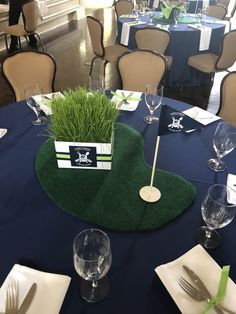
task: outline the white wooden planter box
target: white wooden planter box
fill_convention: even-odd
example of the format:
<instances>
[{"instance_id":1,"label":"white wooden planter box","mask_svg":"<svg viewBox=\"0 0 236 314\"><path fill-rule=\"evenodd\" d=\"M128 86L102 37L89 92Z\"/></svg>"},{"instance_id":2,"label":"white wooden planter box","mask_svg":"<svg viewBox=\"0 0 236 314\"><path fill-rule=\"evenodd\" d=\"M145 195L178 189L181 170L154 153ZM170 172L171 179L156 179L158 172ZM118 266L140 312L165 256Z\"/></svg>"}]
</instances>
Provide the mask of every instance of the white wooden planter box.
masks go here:
<instances>
[{"instance_id":1,"label":"white wooden planter box","mask_svg":"<svg viewBox=\"0 0 236 314\"><path fill-rule=\"evenodd\" d=\"M92 143L74 142L70 142L54 141L56 153L57 163L59 168L71 168L90 169L111 170L112 154L112 147L111 143Z\"/></svg>"}]
</instances>

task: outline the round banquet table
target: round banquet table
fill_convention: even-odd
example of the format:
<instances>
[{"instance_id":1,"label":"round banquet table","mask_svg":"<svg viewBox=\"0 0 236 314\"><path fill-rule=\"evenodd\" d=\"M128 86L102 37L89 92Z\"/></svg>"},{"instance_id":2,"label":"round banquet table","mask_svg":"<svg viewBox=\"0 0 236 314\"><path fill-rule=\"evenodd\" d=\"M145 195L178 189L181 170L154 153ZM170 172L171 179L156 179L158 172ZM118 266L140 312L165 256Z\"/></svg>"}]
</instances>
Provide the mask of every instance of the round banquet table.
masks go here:
<instances>
[{"instance_id":1,"label":"round banquet table","mask_svg":"<svg viewBox=\"0 0 236 314\"><path fill-rule=\"evenodd\" d=\"M188 0L189 4L188 13L196 13L198 9L202 9L204 4L205 8L206 6L215 4L217 2L214 0L207 1L205 0ZM158 9L159 7L159 0L158 1L154 0L149 0L148 3L148 7Z\"/></svg>"},{"instance_id":2,"label":"round banquet table","mask_svg":"<svg viewBox=\"0 0 236 314\"><path fill-rule=\"evenodd\" d=\"M209 84L209 75L206 75L198 71L188 68L187 63L189 57L195 55L202 53L212 53L219 54L221 44L225 29L225 25L218 20L217 24L213 18L206 18L202 24L212 29L209 50L199 51L200 31L188 26L188 24L178 23L177 28L173 27L174 25L170 25L169 30L171 33L171 39L165 55L173 56L173 62L170 69L167 73L165 84L170 87L179 87L183 79L184 86L197 86L201 84ZM128 44L126 45L130 50L137 49L135 38L135 32L139 29L148 27L149 20L148 16L141 16L141 21L146 22L146 24L138 25L132 25L130 28ZM118 18L118 40L122 45L121 38L123 23L135 21L133 19L125 18ZM154 19L154 24L165 25L167 24L162 19ZM185 16L191 19L196 16L187 13ZM156 18L161 17L162 13L156 11Z\"/></svg>"},{"instance_id":3,"label":"round banquet table","mask_svg":"<svg viewBox=\"0 0 236 314\"><path fill-rule=\"evenodd\" d=\"M217 122L212 123L199 132L194 132L190 134L179 134L161 136L157 165L161 169L170 171L182 176L191 182L197 189L197 196L192 206L183 212L179 217L158 229L145 232L119 232L103 228L110 238L113 258L111 267L108 275L110 279L110 292L104 300L96 304L90 304L81 298L79 291L79 277L74 269L72 255L72 246L73 240L78 233L84 229L94 227L98 227L66 212L53 203L41 186L36 176L35 169L35 156L42 143L47 139L46 135L45 126L34 126L30 123L35 117L24 101L0 108L0 127L9 129L7 133L0 141L0 242L1 262L0 283L1 285L14 264L19 263L42 271L68 275L72 278L71 282L63 303L60 313L65 314L85 313L90 314L128 314L132 313L145 314L175 314L180 313L177 307L154 271L156 266L169 262L177 258L196 245L195 236L197 228L203 224L200 208L203 197L210 185L216 183L226 184L227 173L236 173L236 149L224 158L228 168L224 173L215 173L207 168L207 160L213 156L212 137L216 128ZM137 129L143 136L145 143L145 158L148 163L152 162L157 131L157 125L148 125L143 122L143 118L148 112L143 100L135 112L120 112L119 121ZM220 266L231 264L231 278L236 281L236 256L233 249L236 245L236 228L234 220L231 224L221 230L222 242L220 246L208 252ZM190 105L166 98L162 102L179 110L187 109Z\"/></svg>"}]
</instances>

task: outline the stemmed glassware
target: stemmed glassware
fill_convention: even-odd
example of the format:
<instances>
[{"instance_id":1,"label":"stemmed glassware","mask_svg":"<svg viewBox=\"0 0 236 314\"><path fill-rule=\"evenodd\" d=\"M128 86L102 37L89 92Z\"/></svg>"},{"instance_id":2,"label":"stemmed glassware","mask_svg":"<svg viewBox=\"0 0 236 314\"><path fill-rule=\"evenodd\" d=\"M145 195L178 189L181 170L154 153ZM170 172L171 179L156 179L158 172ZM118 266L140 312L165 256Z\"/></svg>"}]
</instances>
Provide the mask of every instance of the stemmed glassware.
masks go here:
<instances>
[{"instance_id":1,"label":"stemmed glassware","mask_svg":"<svg viewBox=\"0 0 236 314\"><path fill-rule=\"evenodd\" d=\"M153 124L157 122L159 120L157 116L154 115L155 111L161 104L163 96L163 85L158 85L158 86L154 84L147 84L146 89L145 98L145 102L149 110L150 113L151 114L145 117L144 116L144 121L149 124Z\"/></svg>"},{"instance_id":2,"label":"stemmed glassware","mask_svg":"<svg viewBox=\"0 0 236 314\"><path fill-rule=\"evenodd\" d=\"M139 18L140 9L138 4L135 4L134 6L134 10L133 8L132 13L136 16L135 20L137 21L141 20Z\"/></svg>"},{"instance_id":3,"label":"stemmed glassware","mask_svg":"<svg viewBox=\"0 0 236 314\"><path fill-rule=\"evenodd\" d=\"M189 1L185 1L184 4L185 15L187 13L190 7L190 2Z\"/></svg>"},{"instance_id":4,"label":"stemmed glassware","mask_svg":"<svg viewBox=\"0 0 236 314\"><path fill-rule=\"evenodd\" d=\"M175 24L174 24L173 28L177 28L178 24L178 20L180 12L178 8L174 8L172 9L173 11L173 17Z\"/></svg>"},{"instance_id":5,"label":"stemmed glassware","mask_svg":"<svg viewBox=\"0 0 236 314\"><path fill-rule=\"evenodd\" d=\"M36 95L39 100L39 102L43 102L44 100L43 94L42 90L38 84L33 84L31 85L25 86L24 89L25 97L27 105L35 112L37 119L32 121L32 124L35 125L42 125L46 123L47 121L47 119L42 115L40 105L34 98Z\"/></svg>"},{"instance_id":6,"label":"stemmed glassware","mask_svg":"<svg viewBox=\"0 0 236 314\"><path fill-rule=\"evenodd\" d=\"M150 9L149 12L149 21L148 25L151 26L153 26L154 25L153 20L153 19L155 15L155 11L152 9Z\"/></svg>"},{"instance_id":7,"label":"stemmed glassware","mask_svg":"<svg viewBox=\"0 0 236 314\"><path fill-rule=\"evenodd\" d=\"M80 291L83 298L89 302L96 302L102 300L107 294L109 290L109 280L107 276L105 276L108 271L110 267L112 258L110 245L110 241L106 233L98 229L86 229L77 235L73 243L73 250L74 266L77 272L82 278L80 284Z\"/></svg>"},{"instance_id":8,"label":"stemmed glassware","mask_svg":"<svg viewBox=\"0 0 236 314\"><path fill-rule=\"evenodd\" d=\"M217 157L216 159L210 159L207 164L210 169L215 171L217 172L224 171L226 168L225 163L220 159L223 157L228 154L235 148L236 144L236 130L229 124L225 122L220 122L217 127L213 138L213 146L216 153Z\"/></svg>"},{"instance_id":9,"label":"stemmed glassware","mask_svg":"<svg viewBox=\"0 0 236 314\"><path fill-rule=\"evenodd\" d=\"M215 184L210 187L203 201L201 208L202 216L207 226L203 226L198 230L197 239L200 244L206 248L214 248L218 246L220 242L220 237L219 233L214 229L218 228L222 228L229 224L233 219L235 215L236 204L232 204L228 202L229 196L230 198L230 193L235 193L235 191L228 187L224 185L219 184Z\"/></svg>"}]
</instances>

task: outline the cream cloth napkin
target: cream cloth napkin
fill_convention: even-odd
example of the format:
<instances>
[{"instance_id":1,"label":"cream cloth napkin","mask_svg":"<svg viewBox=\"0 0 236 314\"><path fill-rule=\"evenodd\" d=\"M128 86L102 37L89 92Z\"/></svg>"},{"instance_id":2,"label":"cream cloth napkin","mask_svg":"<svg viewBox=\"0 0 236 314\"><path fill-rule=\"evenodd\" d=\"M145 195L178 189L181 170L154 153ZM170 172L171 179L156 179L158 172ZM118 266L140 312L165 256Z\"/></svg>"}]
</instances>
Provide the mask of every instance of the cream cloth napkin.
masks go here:
<instances>
[{"instance_id":1,"label":"cream cloth napkin","mask_svg":"<svg viewBox=\"0 0 236 314\"><path fill-rule=\"evenodd\" d=\"M121 90L116 90L116 92L114 93L118 94L112 97L112 101L119 107L118 109L126 111L134 111L137 109L139 102L141 100L141 98L142 93L140 92L129 91ZM128 98L127 103L123 103L120 105L118 104L120 104L122 100L123 99L117 96L117 95L121 95L123 97L137 98L137 99L139 98L140 100L136 100L129 99Z\"/></svg>"},{"instance_id":2,"label":"cream cloth napkin","mask_svg":"<svg viewBox=\"0 0 236 314\"><path fill-rule=\"evenodd\" d=\"M43 272L17 264L15 264L8 275L0 289L0 312L5 312L5 289L7 286L7 282L12 279L16 279L18 281L19 291L19 306L20 306L33 283L37 284L36 292L32 301L26 313L29 314L58 314L60 310L62 304L69 285L71 278L67 276L50 273Z\"/></svg>"},{"instance_id":3,"label":"cream cloth napkin","mask_svg":"<svg viewBox=\"0 0 236 314\"><path fill-rule=\"evenodd\" d=\"M52 93L41 95L33 96L33 99L39 104L42 111L47 115L52 115L51 104L50 105L50 100L57 96L61 97L65 97L64 96L61 92L54 92L56 93Z\"/></svg>"},{"instance_id":4,"label":"cream cloth napkin","mask_svg":"<svg viewBox=\"0 0 236 314\"><path fill-rule=\"evenodd\" d=\"M159 6L159 4L160 0L154 0L153 2L153 6L151 7L155 8L158 8Z\"/></svg>"},{"instance_id":5,"label":"cream cloth napkin","mask_svg":"<svg viewBox=\"0 0 236 314\"><path fill-rule=\"evenodd\" d=\"M7 133L7 129L1 128L0 129L0 138L1 138Z\"/></svg>"},{"instance_id":6,"label":"cream cloth napkin","mask_svg":"<svg viewBox=\"0 0 236 314\"><path fill-rule=\"evenodd\" d=\"M207 125L211 123L220 119L221 119L220 117L213 114L209 112L198 107L193 107L189 109L188 109L182 112L185 114L195 120L199 122L204 125Z\"/></svg>"},{"instance_id":7,"label":"cream cloth napkin","mask_svg":"<svg viewBox=\"0 0 236 314\"><path fill-rule=\"evenodd\" d=\"M208 50L209 48L211 37L212 32L212 28L205 26L201 24L189 24L188 26L196 29L200 31L200 35L199 50L200 51Z\"/></svg>"},{"instance_id":8,"label":"cream cloth napkin","mask_svg":"<svg viewBox=\"0 0 236 314\"><path fill-rule=\"evenodd\" d=\"M139 25L146 24L146 22L138 21L133 21L129 22L123 23L122 27L121 38L120 43L127 46L129 41L130 27L134 25Z\"/></svg>"},{"instance_id":9,"label":"cream cloth napkin","mask_svg":"<svg viewBox=\"0 0 236 314\"><path fill-rule=\"evenodd\" d=\"M198 314L206 308L207 304L206 302L198 302L194 300L180 287L178 283L181 276L182 276L191 283L191 281L181 265L185 265L194 271L205 284L211 294L215 296L217 293L221 275L221 269L219 266L201 245L197 245L180 257L169 263L157 267L155 270L158 275L173 299L182 313L187 314ZM221 304L234 312L236 309L236 285L229 277L228 282L226 295ZM210 310L207 314L215 314L214 310Z\"/></svg>"},{"instance_id":10,"label":"cream cloth napkin","mask_svg":"<svg viewBox=\"0 0 236 314\"><path fill-rule=\"evenodd\" d=\"M235 191L235 193L230 193L228 196L228 202L232 204L236 204L236 175L232 174L228 174L227 179L227 186Z\"/></svg>"}]
</instances>

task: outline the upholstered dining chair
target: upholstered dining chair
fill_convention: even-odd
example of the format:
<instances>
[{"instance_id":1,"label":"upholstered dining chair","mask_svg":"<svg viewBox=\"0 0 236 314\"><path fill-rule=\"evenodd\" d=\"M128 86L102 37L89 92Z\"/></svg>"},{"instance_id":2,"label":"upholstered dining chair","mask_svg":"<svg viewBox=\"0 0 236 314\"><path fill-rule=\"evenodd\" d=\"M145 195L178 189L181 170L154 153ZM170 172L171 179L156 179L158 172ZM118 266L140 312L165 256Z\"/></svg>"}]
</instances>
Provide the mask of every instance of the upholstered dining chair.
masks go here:
<instances>
[{"instance_id":1,"label":"upholstered dining chair","mask_svg":"<svg viewBox=\"0 0 236 314\"><path fill-rule=\"evenodd\" d=\"M219 116L224 120L229 123L236 127L236 101L235 103L236 97L236 71L233 71L225 76L222 81L221 83L220 94L220 105L217 114Z\"/></svg>"},{"instance_id":2,"label":"upholstered dining chair","mask_svg":"<svg viewBox=\"0 0 236 314\"><path fill-rule=\"evenodd\" d=\"M223 20L225 17L227 13L227 9L224 5L220 4L213 4L215 5L210 5L207 7L206 12L207 16L210 16L216 18L220 20Z\"/></svg>"},{"instance_id":3,"label":"upholstered dining chair","mask_svg":"<svg viewBox=\"0 0 236 314\"><path fill-rule=\"evenodd\" d=\"M211 75L211 84L213 84L214 75L216 72L228 70L232 66L236 60L236 30L232 30L224 35L219 55L211 53L206 53L190 56L188 60L188 65L193 68L201 72L206 73Z\"/></svg>"},{"instance_id":4,"label":"upholstered dining chair","mask_svg":"<svg viewBox=\"0 0 236 314\"><path fill-rule=\"evenodd\" d=\"M220 4L226 6L224 7L228 8L230 1L231 0L219 0L215 3L218 4Z\"/></svg>"},{"instance_id":5,"label":"upholstered dining chair","mask_svg":"<svg viewBox=\"0 0 236 314\"><path fill-rule=\"evenodd\" d=\"M22 9L22 13L23 19L24 24L18 24L9 26L4 30L5 36L5 42L6 48L9 52L8 41L8 36L13 35L11 36L16 36L18 39L19 47L21 50L21 37L25 37L30 35L34 35L38 38L39 44L44 52L44 49L42 41L40 36L36 31L38 26L38 22L40 14L38 5L36 1L32 1L23 5Z\"/></svg>"},{"instance_id":6,"label":"upholstered dining chair","mask_svg":"<svg viewBox=\"0 0 236 314\"><path fill-rule=\"evenodd\" d=\"M54 92L54 85L56 70L56 63L53 57L49 54L45 52L39 51L20 51L8 56L7 56L2 60L1 69L4 78L9 85L14 94L15 100L18 101L25 99L24 90L27 85L35 84L39 84L42 89L43 93L49 93Z\"/></svg>"},{"instance_id":7,"label":"upholstered dining chair","mask_svg":"<svg viewBox=\"0 0 236 314\"><path fill-rule=\"evenodd\" d=\"M164 78L167 68L167 61L166 57L158 53L151 50L138 49L133 51L123 53L118 59L118 68L122 82L123 89L126 90L135 91L146 92L146 84L151 83L158 85Z\"/></svg>"},{"instance_id":8,"label":"upholstered dining chair","mask_svg":"<svg viewBox=\"0 0 236 314\"><path fill-rule=\"evenodd\" d=\"M103 40L103 32L104 34L103 26L100 22L100 21L93 17L89 16L87 16L87 23L90 36L91 40L92 48L95 55L91 62L90 71L89 76L91 77L92 74L94 61L99 58L103 61L104 61L103 66L103 75L104 79L105 77L106 64L109 62L116 62L119 55L124 52L130 50L118 44L117 44L110 46L104 47Z\"/></svg>"},{"instance_id":9,"label":"upholstered dining chair","mask_svg":"<svg viewBox=\"0 0 236 314\"><path fill-rule=\"evenodd\" d=\"M154 51L162 54L166 56L168 63L168 69L171 66L173 59L171 56L167 56L165 54L165 52L168 46L171 39L171 33L167 30L160 29L156 28L147 28L149 27L137 30L135 34L135 38L138 49L145 49L152 50Z\"/></svg>"},{"instance_id":10,"label":"upholstered dining chair","mask_svg":"<svg viewBox=\"0 0 236 314\"><path fill-rule=\"evenodd\" d=\"M132 1L126 0L120 0L116 2L115 1L114 7L115 5L115 10L117 18L121 16L122 15L128 14L132 13L132 11L134 8L134 3Z\"/></svg>"}]
</instances>

